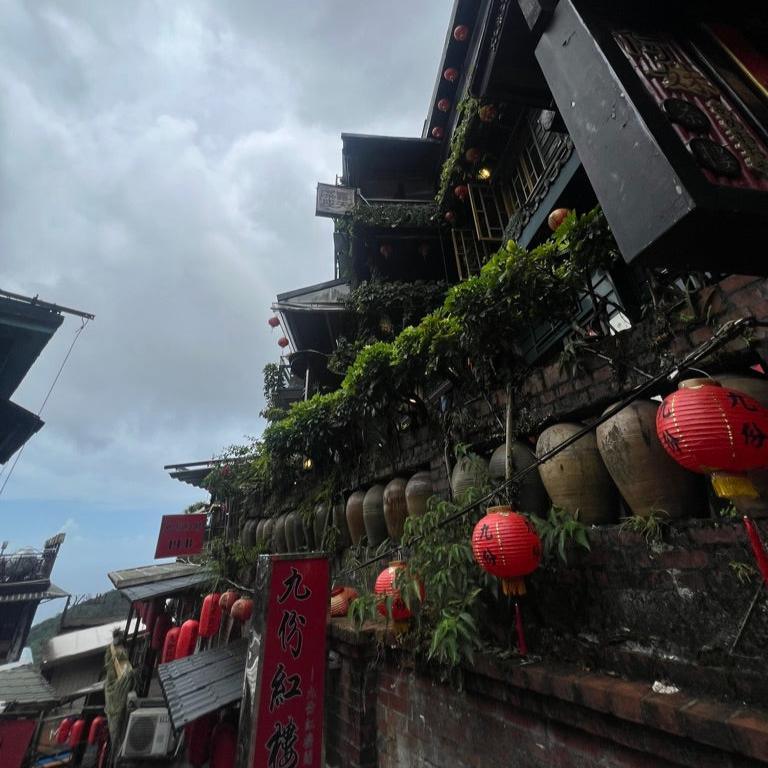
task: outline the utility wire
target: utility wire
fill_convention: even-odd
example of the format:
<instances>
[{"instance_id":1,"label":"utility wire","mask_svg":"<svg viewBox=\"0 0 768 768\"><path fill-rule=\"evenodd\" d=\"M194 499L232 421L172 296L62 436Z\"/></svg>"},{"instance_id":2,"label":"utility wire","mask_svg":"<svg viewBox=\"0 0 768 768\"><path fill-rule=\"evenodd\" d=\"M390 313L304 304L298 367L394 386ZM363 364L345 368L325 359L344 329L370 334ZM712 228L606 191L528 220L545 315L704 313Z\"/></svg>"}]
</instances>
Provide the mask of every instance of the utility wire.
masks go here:
<instances>
[{"instance_id":1,"label":"utility wire","mask_svg":"<svg viewBox=\"0 0 768 768\"><path fill-rule=\"evenodd\" d=\"M77 329L66 353L37 413L38 418L41 415L71 355L75 345L91 318L87 317L82 319L81 326ZM1 498L7 484L10 479L17 464L23 453L26 446L26 441L20 448L16 454L13 462L0 488L0 496ZM7 464L3 468L3 472L0 473L1 478Z\"/></svg>"},{"instance_id":2,"label":"utility wire","mask_svg":"<svg viewBox=\"0 0 768 768\"><path fill-rule=\"evenodd\" d=\"M598 426L665 381L671 382L678 378L682 371L690 368L726 343L744 328L757 326L764 327L768 326L768 322L749 317L744 317L723 324L711 338L692 351L678 364L673 365L640 385L621 401L608 409L600 416L538 458L531 464L500 484L485 495L440 521L431 532L438 530L458 520L492 499L506 489L518 483L523 477L579 440ZM402 547L390 548L359 565L336 574L336 579L351 575L375 563L392 556ZM423 534L412 539L409 544L415 543L423 539Z\"/></svg>"}]
</instances>

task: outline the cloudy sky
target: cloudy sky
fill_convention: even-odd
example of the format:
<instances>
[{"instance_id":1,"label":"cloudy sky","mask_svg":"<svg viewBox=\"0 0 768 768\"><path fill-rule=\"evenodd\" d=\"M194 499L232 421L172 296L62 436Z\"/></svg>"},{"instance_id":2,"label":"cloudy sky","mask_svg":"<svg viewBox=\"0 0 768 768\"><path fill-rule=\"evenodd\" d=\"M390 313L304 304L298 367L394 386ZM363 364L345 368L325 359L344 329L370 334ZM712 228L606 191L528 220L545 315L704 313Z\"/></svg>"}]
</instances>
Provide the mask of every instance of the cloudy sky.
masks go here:
<instances>
[{"instance_id":1,"label":"cloudy sky","mask_svg":"<svg viewBox=\"0 0 768 768\"><path fill-rule=\"evenodd\" d=\"M332 180L339 171L341 131L420 135L452 6L447 0L390 0L380 3L345 0L187 0L183 2L95 0L5 1L0 39L0 287L94 313L96 318L83 333L43 415L47 426L29 442L0 500L0 537L15 546L40 546L45 537L64 529L68 536L53 575L57 583L76 594L107 589L106 570L151 562L161 513L179 512L202 494L167 477L162 468L165 463L208 458L224 446L261 432L261 368L277 357L276 335L266 323L275 293L332 278L332 224L313 215L315 182ZM80 323L69 317L14 395L14 401L36 412Z\"/></svg>"}]
</instances>

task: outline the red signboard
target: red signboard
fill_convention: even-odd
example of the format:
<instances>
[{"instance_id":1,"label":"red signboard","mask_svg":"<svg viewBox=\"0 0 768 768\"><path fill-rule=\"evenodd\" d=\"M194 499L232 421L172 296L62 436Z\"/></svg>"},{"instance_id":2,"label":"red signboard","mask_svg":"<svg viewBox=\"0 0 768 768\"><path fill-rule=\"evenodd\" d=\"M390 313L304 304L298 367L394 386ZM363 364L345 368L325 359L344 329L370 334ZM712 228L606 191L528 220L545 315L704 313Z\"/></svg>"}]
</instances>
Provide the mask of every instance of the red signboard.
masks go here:
<instances>
[{"instance_id":1,"label":"red signboard","mask_svg":"<svg viewBox=\"0 0 768 768\"><path fill-rule=\"evenodd\" d=\"M250 768L323 768L323 708L328 600L329 564L326 558L309 557L297 559L273 559L269 593L266 603L266 620L261 640L260 683L254 702L255 712L250 743Z\"/></svg>"},{"instance_id":2,"label":"red signboard","mask_svg":"<svg viewBox=\"0 0 768 768\"><path fill-rule=\"evenodd\" d=\"M180 514L176 515L163 515L154 558L160 558L199 554L203 549L206 525L206 514Z\"/></svg>"},{"instance_id":3,"label":"red signboard","mask_svg":"<svg viewBox=\"0 0 768 768\"><path fill-rule=\"evenodd\" d=\"M0 767L5 768L21 768L28 748L36 727L36 720L32 719L28 720L9 720L0 720Z\"/></svg>"}]
</instances>

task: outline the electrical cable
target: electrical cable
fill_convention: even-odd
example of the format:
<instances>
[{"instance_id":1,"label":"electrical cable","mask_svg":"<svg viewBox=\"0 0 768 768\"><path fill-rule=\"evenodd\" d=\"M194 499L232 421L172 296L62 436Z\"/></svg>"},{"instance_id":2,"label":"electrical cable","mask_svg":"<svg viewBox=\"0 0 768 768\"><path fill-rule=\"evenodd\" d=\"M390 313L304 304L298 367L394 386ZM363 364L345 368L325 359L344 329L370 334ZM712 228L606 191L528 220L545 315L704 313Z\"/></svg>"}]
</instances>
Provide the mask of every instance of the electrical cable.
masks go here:
<instances>
[{"instance_id":1,"label":"electrical cable","mask_svg":"<svg viewBox=\"0 0 768 768\"><path fill-rule=\"evenodd\" d=\"M75 333L71 343L48 390L36 415L39 417L42 413L71 355L75 345L90 320L89 316L82 319L81 325ZM0 488L0 497L1 497L26 446L26 441L20 448L16 454L13 462ZM3 472L5 471L5 467L3 467Z\"/></svg>"}]
</instances>

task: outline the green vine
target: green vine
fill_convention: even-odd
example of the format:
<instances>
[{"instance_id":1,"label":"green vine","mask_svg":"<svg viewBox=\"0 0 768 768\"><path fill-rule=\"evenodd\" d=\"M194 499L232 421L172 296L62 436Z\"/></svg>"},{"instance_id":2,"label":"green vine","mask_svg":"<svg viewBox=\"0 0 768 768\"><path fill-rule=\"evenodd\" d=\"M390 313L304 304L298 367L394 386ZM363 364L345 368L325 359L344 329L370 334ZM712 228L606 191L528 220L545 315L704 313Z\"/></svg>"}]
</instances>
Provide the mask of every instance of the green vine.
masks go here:
<instances>
[{"instance_id":1,"label":"green vine","mask_svg":"<svg viewBox=\"0 0 768 768\"><path fill-rule=\"evenodd\" d=\"M454 175L462 160L465 148L465 142L468 132L475 122L480 108L480 102L472 97L467 97L458 104L457 109L458 121L451 137L448 155L442 166L438 189L435 199L438 206L442 206L449 188L454 180Z\"/></svg>"}]
</instances>

